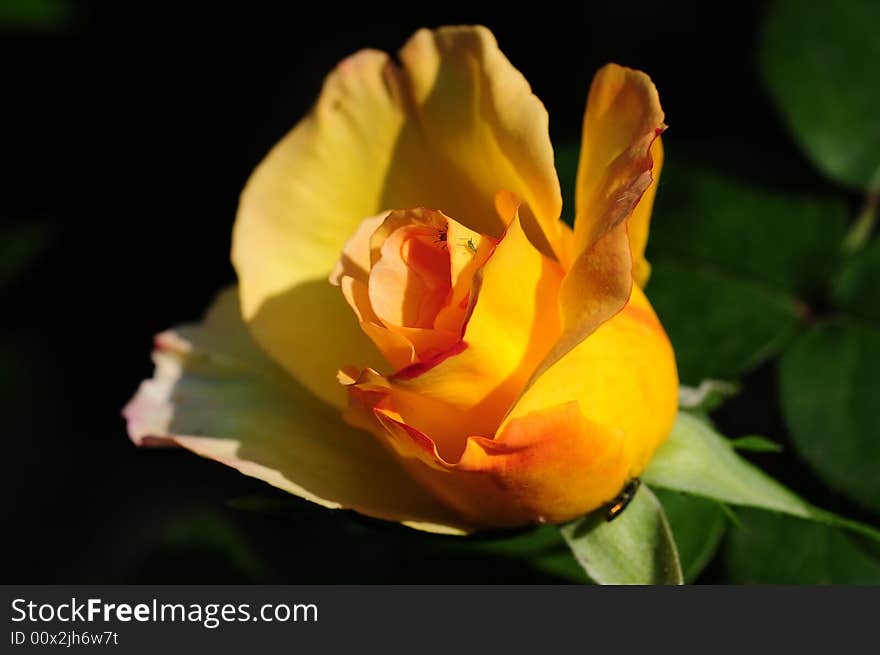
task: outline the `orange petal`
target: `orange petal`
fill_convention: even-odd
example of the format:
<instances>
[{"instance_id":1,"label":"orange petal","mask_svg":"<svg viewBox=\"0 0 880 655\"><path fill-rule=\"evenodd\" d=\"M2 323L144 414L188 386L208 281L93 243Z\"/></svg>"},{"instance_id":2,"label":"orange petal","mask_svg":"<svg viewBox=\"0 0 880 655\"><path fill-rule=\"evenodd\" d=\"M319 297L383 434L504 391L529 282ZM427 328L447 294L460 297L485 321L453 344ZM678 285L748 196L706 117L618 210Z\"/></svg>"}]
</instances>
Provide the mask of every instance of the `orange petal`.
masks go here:
<instances>
[{"instance_id":1,"label":"orange petal","mask_svg":"<svg viewBox=\"0 0 880 655\"><path fill-rule=\"evenodd\" d=\"M377 316L388 327L432 328L434 319L451 294L452 285L448 251L437 245L437 230L426 226L408 225L396 229L383 242L381 248L382 255L370 271L369 280L369 291L371 304Z\"/></svg>"},{"instance_id":2,"label":"orange petal","mask_svg":"<svg viewBox=\"0 0 880 655\"><path fill-rule=\"evenodd\" d=\"M368 281L369 273L371 266L371 238L376 231L384 222L390 212L384 212L375 216L364 219L343 247L341 255L329 278L330 283L339 286L344 275L365 283Z\"/></svg>"},{"instance_id":3,"label":"orange petal","mask_svg":"<svg viewBox=\"0 0 880 655\"><path fill-rule=\"evenodd\" d=\"M664 117L657 91L649 77L642 72L609 63L596 73L590 90L583 125L583 138L576 185L576 211L573 252L576 257L619 223L629 217L651 182L653 163L650 146L665 128Z\"/></svg>"},{"instance_id":4,"label":"orange petal","mask_svg":"<svg viewBox=\"0 0 880 655\"><path fill-rule=\"evenodd\" d=\"M495 243L493 239L479 235L439 212L423 208L391 211L384 217L366 219L347 245L330 280L339 285L345 298L359 319L363 328L395 370L432 359L454 345L461 339L475 274L491 253Z\"/></svg>"},{"instance_id":5,"label":"orange petal","mask_svg":"<svg viewBox=\"0 0 880 655\"><path fill-rule=\"evenodd\" d=\"M375 420L369 429L398 456L411 476L441 500L475 525L500 527L569 520L599 507L615 497L627 480L623 433L586 420L575 402L544 409L509 422L495 439L471 436L459 461L450 462L443 458L430 437L407 423L391 407L390 398L379 391L363 391L364 403L360 411L369 412L371 401Z\"/></svg>"},{"instance_id":6,"label":"orange petal","mask_svg":"<svg viewBox=\"0 0 880 655\"><path fill-rule=\"evenodd\" d=\"M530 522L563 522L598 508L615 497L627 480L624 433L615 428L610 428L587 419L574 401L565 404L547 407L509 421L494 440L478 437L471 438L456 470L468 476L487 478L496 496L487 503L484 498L468 495L458 509L465 515L484 522L514 525Z\"/></svg>"}]
</instances>

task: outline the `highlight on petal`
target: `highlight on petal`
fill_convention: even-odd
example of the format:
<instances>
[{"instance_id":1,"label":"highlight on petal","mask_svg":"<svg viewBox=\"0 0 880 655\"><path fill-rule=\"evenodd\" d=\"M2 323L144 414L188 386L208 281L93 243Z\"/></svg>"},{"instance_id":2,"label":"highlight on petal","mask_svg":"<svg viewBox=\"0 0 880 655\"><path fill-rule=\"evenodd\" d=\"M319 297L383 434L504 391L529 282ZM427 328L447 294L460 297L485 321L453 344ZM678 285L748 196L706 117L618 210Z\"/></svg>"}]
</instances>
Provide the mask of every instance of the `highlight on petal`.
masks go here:
<instances>
[{"instance_id":1,"label":"highlight on petal","mask_svg":"<svg viewBox=\"0 0 880 655\"><path fill-rule=\"evenodd\" d=\"M238 273L243 314L253 336L268 354L317 396L342 408L346 398L333 376L341 361L380 368L383 358L355 321L347 320L346 302L325 282L346 242L364 218L395 209L428 205L454 217L471 230L498 238L510 219L495 212L494 197L499 188L512 190L524 201L523 218L528 235L549 253L556 245L561 200L549 137L547 113L521 74L504 57L490 32L482 27L451 27L417 32L400 52L401 67L394 64L386 54L367 49L345 60L328 77L315 108L270 153L256 169L242 195L233 236L233 262Z\"/></svg>"},{"instance_id":2,"label":"highlight on petal","mask_svg":"<svg viewBox=\"0 0 880 655\"><path fill-rule=\"evenodd\" d=\"M221 294L202 322L160 334L156 340L154 377L144 382L124 411L130 437L138 445L179 445L203 457L213 459L293 494L330 508L351 508L369 516L400 522L423 530L460 533L469 526L411 479L387 450L367 434L344 424L337 409L319 402L262 353L250 337L242 321L235 288Z\"/></svg>"},{"instance_id":3,"label":"highlight on petal","mask_svg":"<svg viewBox=\"0 0 880 655\"><path fill-rule=\"evenodd\" d=\"M639 287L634 287L631 298L625 308L599 327L593 333L540 375L513 407L505 422L511 422L546 407L569 402L577 402L584 416L600 425L612 426L622 434L628 477L639 476L654 452L670 433L678 408L678 380L674 352L666 334L646 297Z\"/></svg>"}]
</instances>

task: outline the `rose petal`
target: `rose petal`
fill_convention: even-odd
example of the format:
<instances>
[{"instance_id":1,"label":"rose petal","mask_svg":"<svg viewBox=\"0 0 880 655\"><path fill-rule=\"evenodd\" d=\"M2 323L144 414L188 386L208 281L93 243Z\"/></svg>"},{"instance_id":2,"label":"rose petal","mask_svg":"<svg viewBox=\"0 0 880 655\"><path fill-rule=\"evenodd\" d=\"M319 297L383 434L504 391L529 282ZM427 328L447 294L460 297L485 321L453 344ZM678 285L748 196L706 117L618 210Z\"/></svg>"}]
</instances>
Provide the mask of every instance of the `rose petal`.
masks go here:
<instances>
[{"instance_id":1,"label":"rose petal","mask_svg":"<svg viewBox=\"0 0 880 655\"><path fill-rule=\"evenodd\" d=\"M638 71L610 64L598 71L591 86L584 119L582 147L577 177L575 226L573 233L563 232L562 262L568 271L560 295L560 309L563 319L563 329L559 340L534 372L533 381L624 307L629 298L635 272L640 278L646 278L648 269L643 257L654 191L647 192L644 206L636 211L641 199L652 184L653 153L662 153L662 146L652 147L665 127L663 114L656 89L648 76Z\"/></svg>"},{"instance_id":2,"label":"rose petal","mask_svg":"<svg viewBox=\"0 0 880 655\"><path fill-rule=\"evenodd\" d=\"M265 356L252 341L240 317L236 290L223 292L202 323L159 334L154 355L156 370L153 379L145 381L124 411L131 440L140 445L176 444L325 507L354 509L366 515L404 523L428 531L460 533L467 525L420 487L404 471L388 451L367 434L345 425L336 409L319 402Z\"/></svg>"},{"instance_id":3,"label":"rose petal","mask_svg":"<svg viewBox=\"0 0 880 655\"><path fill-rule=\"evenodd\" d=\"M510 421L495 439L478 436L471 436L459 461L449 462L441 456L428 436L403 421L399 413L383 408L381 401L374 411L381 428L376 434L391 445L412 476L474 523L486 526L518 526L530 523L560 522L572 519L598 507L614 498L627 480L624 437L620 431L587 420L574 402L547 408Z\"/></svg>"},{"instance_id":4,"label":"rose petal","mask_svg":"<svg viewBox=\"0 0 880 655\"><path fill-rule=\"evenodd\" d=\"M657 91L649 77L642 72L609 63L597 72L590 89L583 124L582 143L576 185L576 211L573 254L578 256L616 225L630 216L652 180L653 158L652 143L665 128L664 117ZM634 256L641 258L644 242L639 247L633 247ZM659 160L656 173L659 174Z\"/></svg>"},{"instance_id":5,"label":"rose petal","mask_svg":"<svg viewBox=\"0 0 880 655\"><path fill-rule=\"evenodd\" d=\"M668 338L647 299L639 287L634 287L631 300L623 310L604 324L537 378L512 410L505 422L511 422L543 408L576 401L585 417L595 423L619 429L625 439L625 459L629 465L628 476L636 476L643 470L654 451L668 436L677 412L678 400L678 382L674 353Z\"/></svg>"}]
</instances>

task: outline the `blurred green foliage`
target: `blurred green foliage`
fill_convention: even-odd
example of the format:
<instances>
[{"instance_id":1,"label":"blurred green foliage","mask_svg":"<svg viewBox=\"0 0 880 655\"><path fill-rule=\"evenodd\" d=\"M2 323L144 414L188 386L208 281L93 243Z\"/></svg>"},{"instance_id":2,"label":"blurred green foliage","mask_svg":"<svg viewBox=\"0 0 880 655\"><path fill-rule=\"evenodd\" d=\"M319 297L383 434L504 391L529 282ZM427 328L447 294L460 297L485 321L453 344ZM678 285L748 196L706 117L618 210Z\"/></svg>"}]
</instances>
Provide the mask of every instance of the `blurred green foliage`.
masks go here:
<instances>
[{"instance_id":1,"label":"blurred green foliage","mask_svg":"<svg viewBox=\"0 0 880 655\"><path fill-rule=\"evenodd\" d=\"M74 14L74 3L70 0L0 0L0 31L15 31L19 33L24 31L43 32L58 32L69 26Z\"/></svg>"},{"instance_id":2,"label":"blurred green foliage","mask_svg":"<svg viewBox=\"0 0 880 655\"><path fill-rule=\"evenodd\" d=\"M743 525L731 528L723 557L726 580L734 584L772 583L777 584L880 584L880 561L850 535L829 527L795 518L754 510L744 510L739 513Z\"/></svg>"},{"instance_id":3,"label":"blurred green foliage","mask_svg":"<svg viewBox=\"0 0 880 655\"><path fill-rule=\"evenodd\" d=\"M880 4L873 0L838 0L806 3L801 0L777 0L771 3L766 19L759 54L761 72L788 125L807 155L828 176L842 184L858 189L880 189L880 122L877 109L880 104L880 70L880 40L877 27L880 23Z\"/></svg>"},{"instance_id":4,"label":"blurred green foliage","mask_svg":"<svg viewBox=\"0 0 880 655\"><path fill-rule=\"evenodd\" d=\"M877 378L880 367L880 330L844 318L817 324L803 334L783 356L780 369L780 390L783 409L795 447L827 484L834 489L847 494L857 503L880 513L880 413L880 383Z\"/></svg>"},{"instance_id":5,"label":"blurred green foliage","mask_svg":"<svg viewBox=\"0 0 880 655\"><path fill-rule=\"evenodd\" d=\"M832 281L832 304L841 311L870 323L880 326L880 267L880 240L876 239L862 250L856 253L846 261Z\"/></svg>"},{"instance_id":6,"label":"blurred green foliage","mask_svg":"<svg viewBox=\"0 0 880 655\"><path fill-rule=\"evenodd\" d=\"M202 512L185 515L169 525L159 541L145 555L137 570L133 574L132 583L169 584L216 584L219 578L227 584L256 584L272 582L265 565L246 537L234 523L218 512Z\"/></svg>"},{"instance_id":7,"label":"blurred green foliage","mask_svg":"<svg viewBox=\"0 0 880 655\"><path fill-rule=\"evenodd\" d=\"M52 245L54 234L48 221L39 219L19 221L11 221L5 225L0 225L0 288L14 283L32 268Z\"/></svg>"}]
</instances>

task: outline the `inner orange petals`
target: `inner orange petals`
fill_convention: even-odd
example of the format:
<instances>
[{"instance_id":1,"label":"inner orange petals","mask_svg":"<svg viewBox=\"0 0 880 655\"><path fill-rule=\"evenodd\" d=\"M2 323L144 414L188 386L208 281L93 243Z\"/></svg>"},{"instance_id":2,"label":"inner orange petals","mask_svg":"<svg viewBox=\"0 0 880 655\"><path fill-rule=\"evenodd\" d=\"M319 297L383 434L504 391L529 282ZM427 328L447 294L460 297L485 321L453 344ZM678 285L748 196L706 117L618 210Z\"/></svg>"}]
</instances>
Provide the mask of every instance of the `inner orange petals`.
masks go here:
<instances>
[{"instance_id":1,"label":"inner orange petals","mask_svg":"<svg viewBox=\"0 0 880 655\"><path fill-rule=\"evenodd\" d=\"M436 315L448 302L452 290L449 257L442 237L446 232L430 227L414 225L397 228L381 247L381 258L369 274L369 297L373 308L380 320L388 327L433 328Z\"/></svg>"},{"instance_id":2,"label":"inner orange petals","mask_svg":"<svg viewBox=\"0 0 880 655\"><path fill-rule=\"evenodd\" d=\"M439 212L421 208L391 212L364 220L345 248L330 279L331 283L338 285L360 321L365 333L373 340L395 371L412 365L435 361L460 343L471 302L474 276L494 248L495 240L475 233Z\"/></svg>"}]
</instances>

